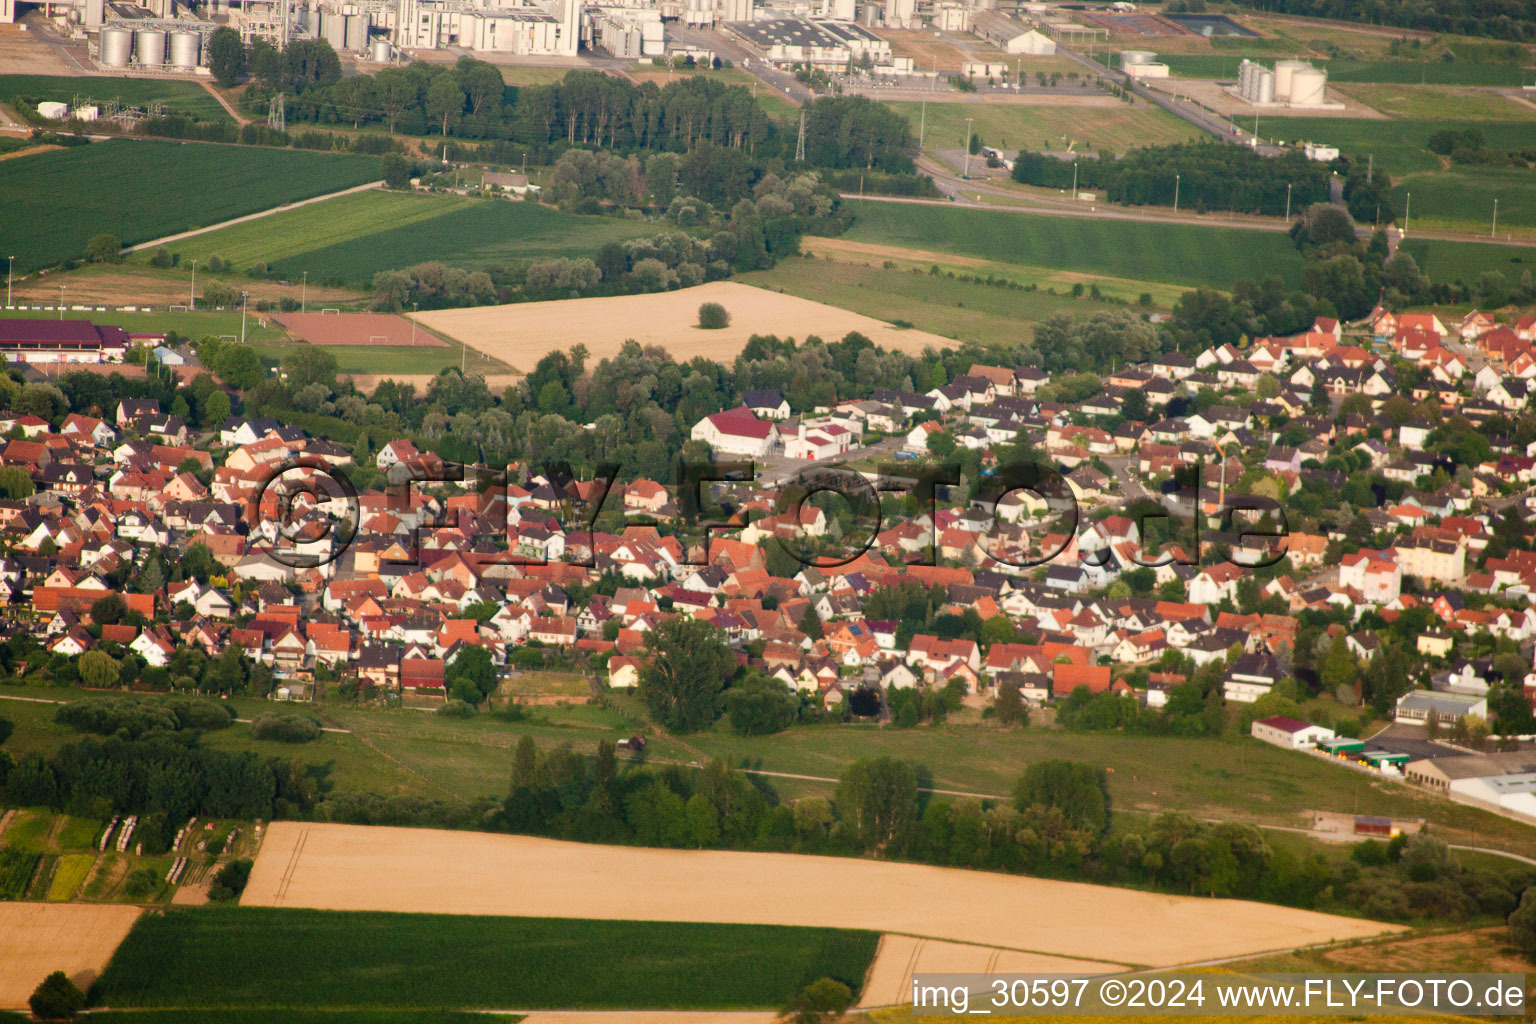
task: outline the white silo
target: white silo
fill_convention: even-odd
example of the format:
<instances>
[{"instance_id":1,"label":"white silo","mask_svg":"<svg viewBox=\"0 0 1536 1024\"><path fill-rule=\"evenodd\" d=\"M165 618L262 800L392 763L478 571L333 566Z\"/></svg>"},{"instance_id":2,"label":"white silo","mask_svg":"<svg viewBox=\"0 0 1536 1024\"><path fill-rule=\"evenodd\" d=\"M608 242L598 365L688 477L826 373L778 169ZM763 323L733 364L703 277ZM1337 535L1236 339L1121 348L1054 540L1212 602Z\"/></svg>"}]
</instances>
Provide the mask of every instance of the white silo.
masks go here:
<instances>
[{"instance_id":1,"label":"white silo","mask_svg":"<svg viewBox=\"0 0 1536 1024\"><path fill-rule=\"evenodd\" d=\"M181 69L194 69L199 65L202 38L199 32L179 30L172 33L170 37L170 63L175 67Z\"/></svg>"},{"instance_id":2,"label":"white silo","mask_svg":"<svg viewBox=\"0 0 1536 1024\"><path fill-rule=\"evenodd\" d=\"M1318 106L1325 103L1326 71L1310 68L1296 70L1292 77L1292 86L1289 101L1293 106Z\"/></svg>"},{"instance_id":3,"label":"white silo","mask_svg":"<svg viewBox=\"0 0 1536 1024\"><path fill-rule=\"evenodd\" d=\"M392 59L392 47L389 40L381 37L373 40L371 44L371 59L377 63L389 63Z\"/></svg>"},{"instance_id":4,"label":"white silo","mask_svg":"<svg viewBox=\"0 0 1536 1024\"><path fill-rule=\"evenodd\" d=\"M1254 102L1258 104L1273 104L1275 97L1275 73L1269 69L1259 68L1254 77Z\"/></svg>"},{"instance_id":5,"label":"white silo","mask_svg":"<svg viewBox=\"0 0 1536 1024\"><path fill-rule=\"evenodd\" d=\"M1154 63L1156 56L1153 51L1132 50L1125 50L1120 53L1121 68L1124 69L1132 65Z\"/></svg>"},{"instance_id":6,"label":"white silo","mask_svg":"<svg viewBox=\"0 0 1536 1024\"><path fill-rule=\"evenodd\" d=\"M1308 69L1311 65L1304 61L1294 60L1281 60L1275 64L1275 95L1277 100L1286 101L1290 98L1294 73L1298 70Z\"/></svg>"},{"instance_id":7,"label":"white silo","mask_svg":"<svg viewBox=\"0 0 1536 1024\"><path fill-rule=\"evenodd\" d=\"M109 26L101 30L99 37L99 56L102 64L112 67L126 67L130 60L134 33L130 29L114 26Z\"/></svg>"},{"instance_id":8,"label":"white silo","mask_svg":"<svg viewBox=\"0 0 1536 1024\"><path fill-rule=\"evenodd\" d=\"M167 35L163 30L151 29L140 29L135 34L135 45L137 53L137 62L142 66L164 66L165 56Z\"/></svg>"}]
</instances>

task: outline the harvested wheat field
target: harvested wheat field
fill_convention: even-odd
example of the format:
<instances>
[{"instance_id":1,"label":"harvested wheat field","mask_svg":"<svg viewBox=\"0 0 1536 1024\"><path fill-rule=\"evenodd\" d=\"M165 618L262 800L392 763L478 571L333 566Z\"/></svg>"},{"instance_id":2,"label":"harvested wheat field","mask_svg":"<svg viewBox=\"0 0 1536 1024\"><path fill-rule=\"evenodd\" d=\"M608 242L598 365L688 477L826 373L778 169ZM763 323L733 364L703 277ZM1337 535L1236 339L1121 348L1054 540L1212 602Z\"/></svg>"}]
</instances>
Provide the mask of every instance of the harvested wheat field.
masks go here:
<instances>
[{"instance_id":1,"label":"harvested wheat field","mask_svg":"<svg viewBox=\"0 0 1536 1024\"><path fill-rule=\"evenodd\" d=\"M593 361L616 355L627 340L665 347L679 363L698 356L729 363L754 333L803 340L811 334L832 342L852 331L862 332L878 345L915 354L927 347L955 347L956 341L935 334L898 327L833 306L734 282L714 282L676 291L638 295L561 300L423 312L415 318L425 326L527 373L547 353L584 343ZM720 302L731 316L730 327L704 331L696 326L699 306L706 302Z\"/></svg>"},{"instance_id":2,"label":"harvested wheat field","mask_svg":"<svg viewBox=\"0 0 1536 1024\"><path fill-rule=\"evenodd\" d=\"M115 905L0 903L0 1008L23 1008L40 981L55 970L63 970L84 990L104 968L140 913L138 907Z\"/></svg>"},{"instance_id":3,"label":"harvested wheat field","mask_svg":"<svg viewBox=\"0 0 1536 1024\"><path fill-rule=\"evenodd\" d=\"M252 905L331 909L824 926L891 932L1118 964L1166 966L1398 932L1394 926L1257 903L1172 896L1075 883L900 863L780 854L614 847L519 836L422 829L275 822L269 829L241 903ZM454 865L451 871L424 870L423 865Z\"/></svg>"},{"instance_id":4,"label":"harvested wheat field","mask_svg":"<svg viewBox=\"0 0 1536 1024\"><path fill-rule=\"evenodd\" d=\"M920 938L908 935L887 934L883 936L863 988L860 1005L865 1007L888 1006L910 1001L913 973L1023 974L1028 973L1062 973L1095 974L1121 970L1124 965Z\"/></svg>"}]
</instances>

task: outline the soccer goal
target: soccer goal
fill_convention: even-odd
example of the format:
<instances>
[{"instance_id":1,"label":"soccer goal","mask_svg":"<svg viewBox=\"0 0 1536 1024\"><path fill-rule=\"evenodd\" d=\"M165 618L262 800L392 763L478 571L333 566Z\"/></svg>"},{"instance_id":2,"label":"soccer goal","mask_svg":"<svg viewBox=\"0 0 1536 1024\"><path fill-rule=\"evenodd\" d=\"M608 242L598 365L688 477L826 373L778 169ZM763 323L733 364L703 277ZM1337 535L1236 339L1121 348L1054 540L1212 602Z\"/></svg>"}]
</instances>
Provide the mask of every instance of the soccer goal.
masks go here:
<instances>
[{"instance_id":1,"label":"soccer goal","mask_svg":"<svg viewBox=\"0 0 1536 1024\"><path fill-rule=\"evenodd\" d=\"M322 308L319 312L323 315L339 315L341 311L337 308Z\"/></svg>"},{"instance_id":2,"label":"soccer goal","mask_svg":"<svg viewBox=\"0 0 1536 1024\"><path fill-rule=\"evenodd\" d=\"M390 340L389 336L383 335L370 335L368 342L369 346L384 345L390 345Z\"/></svg>"}]
</instances>

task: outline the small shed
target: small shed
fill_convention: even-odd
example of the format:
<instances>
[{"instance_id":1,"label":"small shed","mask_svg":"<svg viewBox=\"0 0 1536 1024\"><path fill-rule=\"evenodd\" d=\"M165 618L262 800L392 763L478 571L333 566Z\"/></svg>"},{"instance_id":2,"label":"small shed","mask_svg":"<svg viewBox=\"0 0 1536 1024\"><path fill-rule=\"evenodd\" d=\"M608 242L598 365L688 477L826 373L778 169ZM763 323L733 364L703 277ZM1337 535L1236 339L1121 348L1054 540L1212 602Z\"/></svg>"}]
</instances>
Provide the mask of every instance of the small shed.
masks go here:
<instances>
[{"instance_id":1,"label":"small shed","mask_svg":"<svg viewBox=\"0 0 1536 1024\"><path fill-rule=\"evenodd\" d=\"M1364 742L1357 739L1345 737L1335 737L1328 739L1320 740L1317 745L1318 749L1335 756L1357 756L1364 752L1365 746Z\"/></svg>"},{"instance_id":2,"label":"small shed","mask_svg":"<svg viewBox=\"0 0 1536 1024\"><path fill-rule=\"evenodd\" d=\"M1377 835L1390 837L1393 831L1391 818L1387 817L1356 815L1354 819L1354 832L1358 835Z\"/></svg>"}]
</instances>

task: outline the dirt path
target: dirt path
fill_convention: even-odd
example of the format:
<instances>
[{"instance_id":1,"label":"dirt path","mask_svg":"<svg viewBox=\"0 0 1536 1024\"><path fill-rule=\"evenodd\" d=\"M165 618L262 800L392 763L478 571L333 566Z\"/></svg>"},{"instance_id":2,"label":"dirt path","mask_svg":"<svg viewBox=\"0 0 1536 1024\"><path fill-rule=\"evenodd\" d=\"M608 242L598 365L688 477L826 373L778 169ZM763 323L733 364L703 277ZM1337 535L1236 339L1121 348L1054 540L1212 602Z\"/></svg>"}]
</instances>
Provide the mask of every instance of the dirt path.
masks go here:
<instances>
[{"instance_id":1,"label":"dirt path","mask_svg":"<svg viewBox=\"0 0 1536 1024\"><path fill-rule=\"evenodd\" d=\"M381 187L382 181L368 183L343 190L275 207L212 225L152 240L124 249L125 254L151 249L163 245L204 234L224 228L260 219L271 215L339 197Z\"/></svg>"},{"instance_id":2,"label":"dirt path","mask_svg":"<svg viewBox=\"0 0 1536 1024\"><path fill-rule=\"evenodd\" d=\"M201 81L202 86L225 110L241 127L250 123L250 119L239 112L222 93L218 91L212 83L205 81Z\"/></svg>"}]
</instances>

